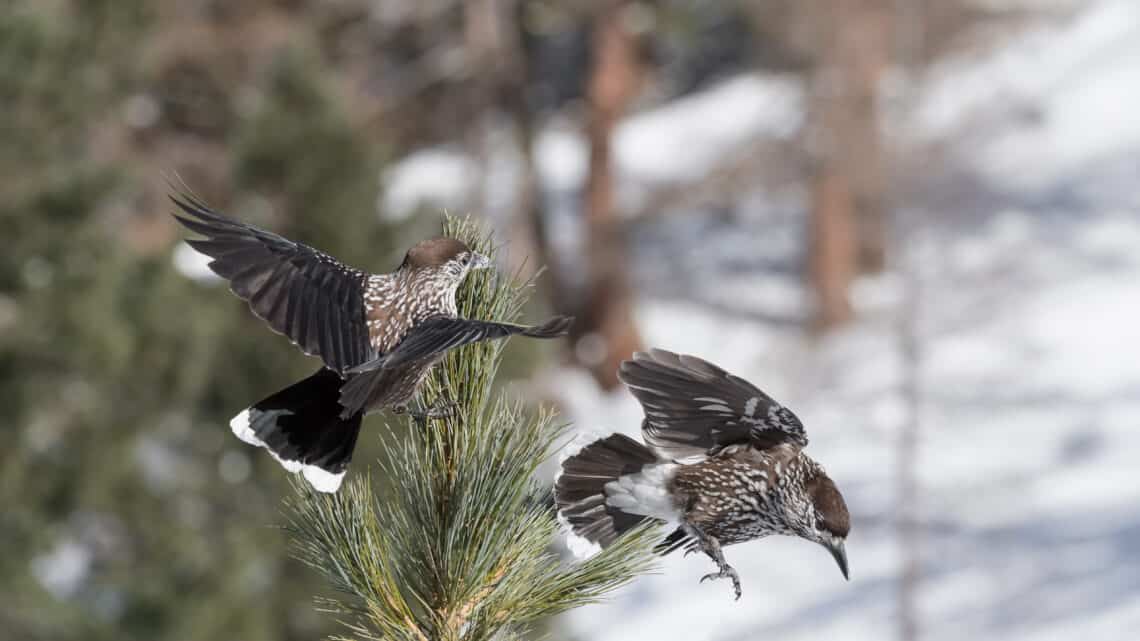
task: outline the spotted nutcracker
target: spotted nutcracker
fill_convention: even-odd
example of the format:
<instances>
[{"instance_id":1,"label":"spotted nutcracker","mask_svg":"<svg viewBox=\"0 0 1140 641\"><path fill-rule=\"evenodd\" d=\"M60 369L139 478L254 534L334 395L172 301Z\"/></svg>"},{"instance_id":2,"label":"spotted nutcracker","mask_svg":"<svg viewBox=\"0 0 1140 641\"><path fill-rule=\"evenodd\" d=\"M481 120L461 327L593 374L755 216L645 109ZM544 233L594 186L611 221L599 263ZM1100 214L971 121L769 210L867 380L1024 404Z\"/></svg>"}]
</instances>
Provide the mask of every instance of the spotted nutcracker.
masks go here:
<instances>
[{"instance_id":1,"label":"spotted nutcracker","mask_svg":"<svg viewBox=\"0 0 1140 641\"><path fill-rule=\"evenodd\" d=\"M231 290L274 330L286 336L306 354L319 357L324 364L315 374L258 402L232 419L229 426L242 441L268 449L287 470L300 473L319 491L336 492L352 455L364 414L384 408L410 413L422 420L447 414L442 406L414 412L408 408L421 382L447 350L478 341L518 334L548 339L565 334L572 319L558 316L536 327L457 318L456 290L470 270L491 267L488 258L469 249L463 242L449 238L435 238L413 245L395 273L370 274L348 267L320 251L218 214L191 195L181 194L170 197L185 215L175 216L181 224L207 238L187 241L191 247L211 258L210 269L229 281Z\"/></svg>"},{"instance_id":2,"label":"spotted nutcracker","mask_svg":"<svg viewBox=\"0 0 1140 641\"><path fill-rule=\"evenodd\" d=\"M576 535L604 548L621 534L649 518L672 523L678 526L656 549L664 555L684 546L687 552L701 550L715 561L719 570L700 579L731 578L737 599L742 593L737 573L725 560L720 547L775 534L797 536L823 545L833 556L845 578L849 577L844 543L849 530L849 514L842 495L820 465L802 452L808 441L799 418L751 384L697 357L655 349L622 363L618 376L643 405L645 416L641 427L645 445L618 433L593 442L563 462L554 489L559 516Z\"/></svg>"}]
</instances>

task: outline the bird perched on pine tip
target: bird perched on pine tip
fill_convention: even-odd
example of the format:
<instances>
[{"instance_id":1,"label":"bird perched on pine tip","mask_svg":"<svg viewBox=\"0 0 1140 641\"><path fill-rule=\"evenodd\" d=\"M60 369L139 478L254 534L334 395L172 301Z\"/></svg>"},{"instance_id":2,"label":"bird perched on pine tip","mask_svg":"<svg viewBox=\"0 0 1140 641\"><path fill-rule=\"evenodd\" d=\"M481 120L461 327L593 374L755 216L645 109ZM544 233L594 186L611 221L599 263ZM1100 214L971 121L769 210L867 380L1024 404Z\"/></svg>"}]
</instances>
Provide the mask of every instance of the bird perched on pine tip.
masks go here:
<instances>
[{"instance_id":1,"label":"bird perched on pine tip","mask_svg":"<svg viewBox=\"0 0 1140 641\"><path fill-rule=\"evenodd\" d=\"M420 384L447 351L473 342L519 334L540 339L564 335L572 319L559 316L534 327L458 318L455 292L470 270L491 267L489 259L454 238L438 238L422 241L408 250L402 264L393 273L369 274L347 266L317 250L219 214L188 193L170 196L182 213L174 216L182 225L206 238L186 241L194 249L212 259L208 267L230 283L230 289L276 332L285 335L306 354L319 357L324 363L313 375L269 396L235 416L229 424L236 437L267 450L289 471L300 472L317 491L334 492L339 488L354 449L364 414L384 408L409 413L422 421L448 415L448 409L439 406L416 412L408 409Z\"/></svg>"},{"instance_id":2,"label":"bird perched on pine tip","mask_svg":"<svg viewBox=\"0 0 1140 641\"><path fill-rule=\"evenodd\" d=\"M686 553L701 550L715 561L719 570L700 579L731 578L737 600L741 595L739 575L725 560L721 547L775 534L797 536L822 545L834 557L845 579L849 575L844 543L849 531L849 514L842 495L820 465L803 453L808 441L799 418L751 384L700 358L654 349L621 363L619 377L642 404L645 416L641 427L645 445L619 433L592 442L563 462L554 489L559 517L575 535L604 548L623 533L649 518L678 525L655 549L664 555L684 546Z\"/></svg>"}]
</instances>

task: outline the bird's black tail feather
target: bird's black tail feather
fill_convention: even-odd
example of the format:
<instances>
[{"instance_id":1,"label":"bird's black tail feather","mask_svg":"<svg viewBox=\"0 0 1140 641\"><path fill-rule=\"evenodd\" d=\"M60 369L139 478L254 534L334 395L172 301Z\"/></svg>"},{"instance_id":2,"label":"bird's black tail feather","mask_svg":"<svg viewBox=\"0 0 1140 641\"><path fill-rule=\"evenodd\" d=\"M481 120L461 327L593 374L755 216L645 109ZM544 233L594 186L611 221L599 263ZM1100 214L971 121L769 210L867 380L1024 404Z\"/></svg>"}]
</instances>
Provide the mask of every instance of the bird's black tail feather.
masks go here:
<instances>
[{"instance_id":1,"label":"bird's black tail feather","mask_svg":"<svg viewBox=\"0 0 1140 641\"><path fill-rule=\"evenodd\" d=\"M686 553L696 548L696 544L689 534L683 528L678 527L664 539L654 547L654 552L664 556L669 554L684 546Z\"/></svg>"},{"instance_id":2,"label":"bird's black tail feather","mask_svg":"<svg viewBox=\"0 0 1140 641\"><path fill-rule=\"evenodd\" d=\"M268 449L287 470L301 473L316 490L334 493L340 485L356 444L363 415L361 411L342 418L339 396L343 381L338 374L323 367L313 375L278 392L255 404L234 418L230 424L234 434L248 443Z\"/></svg>"},{"instance_id":3,"label":"bird's black tail feather","mask_svg":"<svg viewBox=\"0 0 1140 641\"><path fill-rule=\"evenodd\" d=\"M648 447L622 434L613 434L588 445L562 463L562 470L555 484L554 494L559 516L568 523L573 533L603 547L612 543L621 533L634 527L649 517L625 512L606 503L605 485L626 475L639 473L645 465L657 462L657 458Z\"/></svg>"}]
</instances>

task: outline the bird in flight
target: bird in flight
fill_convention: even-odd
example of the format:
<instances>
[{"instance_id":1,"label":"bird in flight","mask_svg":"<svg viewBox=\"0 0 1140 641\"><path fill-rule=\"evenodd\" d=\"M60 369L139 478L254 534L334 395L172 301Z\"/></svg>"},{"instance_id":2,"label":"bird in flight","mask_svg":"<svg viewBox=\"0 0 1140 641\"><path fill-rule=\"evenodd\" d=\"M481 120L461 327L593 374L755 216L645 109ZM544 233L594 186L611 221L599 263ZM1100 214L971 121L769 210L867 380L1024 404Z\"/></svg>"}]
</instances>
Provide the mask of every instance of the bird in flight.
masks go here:
<instances>
[{"instance_id":1,"label":"bird in flight","mask_svg":"<svg viewBox=\"0 0 1140 641\"><path fill-rule=\"evenodd\" d=\"M641 426L645 445L619 433L594 441L563 462L555 484L555 499L560 519L569 526L572 534L604 548L622 533L651 518L678 526L655 548L663 555L684 547L687 553L700 549L716 563L719 570L700 579L731 578L737 600L742 596L739 575L725 560L721 547L776 534L797 536L824 546L836 561L845 579L849 574L844 544L851 523L844 498L822 467L803 452L808 442L801 421L790 411L751 384L700 358L654 349L622 362L618 376L640 402L646 415Z\"/></svg>"},{"instance_id":2,"label":"bird in flight","mask_svg":"<svg viewBox=\"0 0 1140 641\"><path fill-rule=\"evenodd\" d=\"M420 384L447 351L469 343L518 334L542 339L564 335L572 319L559 316L535 327L459 318L455 292L470 270L490 268L490 260L453 238L433 238L412 246L396 272L372 275L345 265L318 250L216 213L189 193L170 196L181 212L174 217L186 228L205 237L186 242L197 251L211 258L210 269L229 282L230 289L275 331L286 336L305 353L320 358L323 365L314 374L252 405L230 421L231 430L243 441L267 449L289 472L299 472L318 491L335 492L340 486L353 452L364 414L385 408L411 414L421 421L448 415L449 409L439 406L416 412L409 408Z\"/></svg>"}]
</instances>

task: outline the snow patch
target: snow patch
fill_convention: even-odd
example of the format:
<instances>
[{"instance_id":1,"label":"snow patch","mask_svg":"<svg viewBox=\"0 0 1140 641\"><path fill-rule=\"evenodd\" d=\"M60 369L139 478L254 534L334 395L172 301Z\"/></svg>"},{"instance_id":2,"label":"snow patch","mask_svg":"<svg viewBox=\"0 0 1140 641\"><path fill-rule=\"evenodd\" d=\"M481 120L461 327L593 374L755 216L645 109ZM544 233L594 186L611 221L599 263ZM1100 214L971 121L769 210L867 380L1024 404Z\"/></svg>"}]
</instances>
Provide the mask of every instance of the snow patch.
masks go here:
<instances>
[{"instance_id":1,"label":"snow patch","mask_svg":"<svg viewBox=\"0 0 1140 641\"><path fill-rule=\"evenodd\" d=\"M382 176L383 192L378 206L383 218L392 221L403 221L418 209L427 208L462 211L471 204L466 202L471 192L475 171L469 158L462 152L447 148L434 148L418 151L407 156L387 169Z\"/></svg>"}]
</instances>

